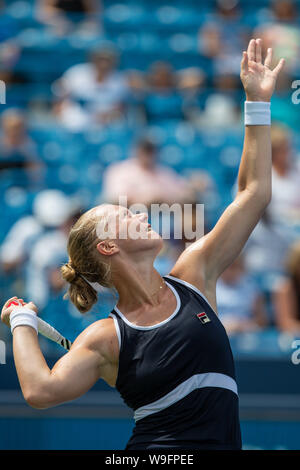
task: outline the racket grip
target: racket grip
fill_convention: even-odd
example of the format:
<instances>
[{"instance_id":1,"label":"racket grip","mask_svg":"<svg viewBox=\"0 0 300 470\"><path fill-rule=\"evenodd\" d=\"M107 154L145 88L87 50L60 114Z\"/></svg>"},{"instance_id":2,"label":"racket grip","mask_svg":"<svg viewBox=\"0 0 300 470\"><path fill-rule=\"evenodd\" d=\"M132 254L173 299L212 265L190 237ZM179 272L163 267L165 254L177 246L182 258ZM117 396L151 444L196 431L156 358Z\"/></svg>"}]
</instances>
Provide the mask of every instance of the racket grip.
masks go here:
<instances>
[{"instance_id":1,"label":"racket grip","mask_svg":"<svg viewBox=\"0 0 300 470\"><path fill-rule=\"evenodd\" d=\"M51 340L59 344L67 350L69 350L72 344L69 340L64 337L54 328L49 324L40 318L38 316L38 329L39 333Z\"/></svg>"}]
</instances>

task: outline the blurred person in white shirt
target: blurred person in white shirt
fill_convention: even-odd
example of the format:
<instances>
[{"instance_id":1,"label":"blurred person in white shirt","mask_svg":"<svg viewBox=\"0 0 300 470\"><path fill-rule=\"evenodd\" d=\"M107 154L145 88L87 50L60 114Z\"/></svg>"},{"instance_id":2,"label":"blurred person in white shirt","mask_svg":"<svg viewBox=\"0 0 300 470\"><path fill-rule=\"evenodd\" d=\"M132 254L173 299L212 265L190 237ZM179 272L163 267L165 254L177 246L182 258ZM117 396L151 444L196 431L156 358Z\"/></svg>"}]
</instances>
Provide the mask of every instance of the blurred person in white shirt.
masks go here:
<instances>
[{"instance_id":1,"label":"blurred person in white shirt","mask_svg":"<svg viewBox=\"0 0 300 470\"><path fill-rule=\"evenodd\" d=\"M78 209L78 202L73 200L60 191L56 190L44 190L36 195L33 205L32 215L27 215L19 219L10 229L0 248L0 263L4 273L18 273L17 275L25 276L25 295L35 298L36 302L41 306L46 304L51 289L57 290L62 288L63 284L61 276L56 276L59 271L61 262L65 260L67 237L70 227L74 223Z\"/></svg>"},{"instance_id":2,"label":"blurred person in white shirt","mask_svg":"<svg viewBox=\"0 0 300 470\"><path fill-rule=\"evenodd\" d=\"M54 85L54 92L60 99L55 105L54 110L59 121L66 127L74 130L87 129L91 124L105 125L117 120L123 119L126 107L127 96L129 91L128 79L125 74L117 70L118 56L114 47L108 44L92 52L89 62L72 66L64 74Z\"/></svg>"},{"instance_id":3,"label":"blurred person in white shirt","mask_svg":"<svg viewBox=\"0 0 300 470\"><path fill-rule=\"evenodd\" d=\"M300 224L300 193L299 189L300 183L300 160L296 159L292 152L289 131L285 127L277 125L273 125L271 131L272 153L272 199L268 209L270 215L274 222L281 222L288 225Z\"/></svg>"},{"instance_id":4,"label":"blurred person in white shirt","mask_svg":"<svg viewBox=\"0 0 300 470\"><path fill-rule=\"evenodd\" d=\"M299 161L292 152L289 131L285 127L277 125L272 125L271 133L272 151L272 199L263 216L253 231L245 246L245 257L247 268L252 272L264 276L264 281L268 287L272 290L283 273L284 269L284 260L290 245L299 237L300 219L300 172Z\"/></svg>"}]
</instances>

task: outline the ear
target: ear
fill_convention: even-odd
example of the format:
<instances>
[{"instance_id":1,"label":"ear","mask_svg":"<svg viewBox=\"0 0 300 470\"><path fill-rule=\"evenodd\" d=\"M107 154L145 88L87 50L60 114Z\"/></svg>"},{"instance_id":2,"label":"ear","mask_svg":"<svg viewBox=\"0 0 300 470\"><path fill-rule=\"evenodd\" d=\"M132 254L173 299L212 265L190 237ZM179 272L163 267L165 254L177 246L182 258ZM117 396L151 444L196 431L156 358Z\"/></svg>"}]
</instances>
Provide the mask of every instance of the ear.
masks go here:
<instances>
[{"instance_id":1,"label":"ear","mask_svg":"<svg viewBox=\"0 0 300 470\"><path fill-rule=\"evenodd\" d=\"M106 256L109 256L119 252L120 251L118 247L113 241L109 240L105 240L100 242L97 244L97 249L99 252L100 253Z\"/></svg>"}]
</instances>

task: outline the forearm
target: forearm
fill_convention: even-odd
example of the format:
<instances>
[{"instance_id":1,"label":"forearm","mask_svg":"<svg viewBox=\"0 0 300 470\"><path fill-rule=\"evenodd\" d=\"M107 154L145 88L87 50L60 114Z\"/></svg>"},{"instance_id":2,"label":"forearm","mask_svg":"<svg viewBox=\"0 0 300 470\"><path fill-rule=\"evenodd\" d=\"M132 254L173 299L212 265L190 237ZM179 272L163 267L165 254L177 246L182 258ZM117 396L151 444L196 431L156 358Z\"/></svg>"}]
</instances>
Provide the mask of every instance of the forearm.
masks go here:
<instances>
[{"instance_id":1,"label":"forearm","mask_svg":"<svg viewBox=\"0 0 300 470\"><path fill-rule=\"evenodd\" d=\"M238 178L238 188L240 192L246 190L252 194L254 193L256 198L256 202L262 202L262 207L270 201L271 195L271 168L272 164L270 130L270 125L269 106L260 104L263 103L269 103L275 88L277 77L284 65L284 59L281 59L275 68L271 71L272 55L272 49L268 48L264 63L262 59L262 48L261 39L252 39L249 44L247 51L243 51L243 56L241 64L241 78L244 88L247 102L261 102L258 104L247 104L245 111L246 124L244 146Z\"/></svg>"},{"instance_id":2,"label":"forearm","mask_svg":"<svg viewBox=\"0 0 300 470\"><path fill-rule=\"evenodd\" d=\"M13 338L13 354L18 377L23 394L26 401L33 406L38 407L39 399L42 401L47 390L50 379L51 373L40 348L37 335L33 328L26 326L19 326L14 329Z\"/></svg>"},{"instance_id":3,"label":"forearm","mask_svg":"<svg viewBox=\"0 0 300 470\"><path fill-rule=\"evenodd\" d=\"M262 202L269 201L271 196L272 176L272 158L270 132L270 126L245 126L245 132L244 145L238 177L238 192L242 191L246 189L256 194L261 198Z\"/></svg>"}]
</instances>

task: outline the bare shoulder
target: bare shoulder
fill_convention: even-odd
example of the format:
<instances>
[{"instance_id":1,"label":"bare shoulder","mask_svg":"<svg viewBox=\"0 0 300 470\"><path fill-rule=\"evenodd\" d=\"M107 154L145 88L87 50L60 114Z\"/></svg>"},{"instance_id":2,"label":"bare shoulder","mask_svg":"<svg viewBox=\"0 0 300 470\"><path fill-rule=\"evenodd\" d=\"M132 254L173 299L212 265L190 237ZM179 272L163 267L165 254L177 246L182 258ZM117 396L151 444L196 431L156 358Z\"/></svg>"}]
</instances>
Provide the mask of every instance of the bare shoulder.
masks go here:
<instances>
[{"instance_id":1,"label":"bare shoulder","mask_svg":"<svg viewBox=\"0 0 300 470\"><path fill-rule=\"evenodd\" d=\"M90 350L94 351L98 353L103 357L111 361L117 360L119 353L118 337L115 329L114 322L112 318L106 318L95 322L90 325L77 337L72 346L72 348L83 347Z\"/></svg>"},{"instance_id":2,"label":"bare shoulder","mask_svg":"<svg viewBox=\"0 0 300 470\"><path fill-rule=\"evenodd\" d=\"M204 295L215 312L217 314L216 289L216 278L208 275L206 267L206 262L204 250L207 238L203 237L199 241L195 242L182 253L173 267L170 273L170 275L188 283L200 291Z\"/></svg>"}]
</instances>

